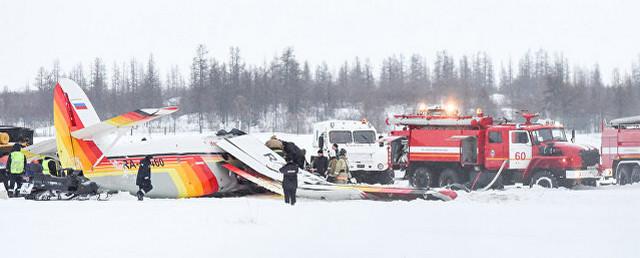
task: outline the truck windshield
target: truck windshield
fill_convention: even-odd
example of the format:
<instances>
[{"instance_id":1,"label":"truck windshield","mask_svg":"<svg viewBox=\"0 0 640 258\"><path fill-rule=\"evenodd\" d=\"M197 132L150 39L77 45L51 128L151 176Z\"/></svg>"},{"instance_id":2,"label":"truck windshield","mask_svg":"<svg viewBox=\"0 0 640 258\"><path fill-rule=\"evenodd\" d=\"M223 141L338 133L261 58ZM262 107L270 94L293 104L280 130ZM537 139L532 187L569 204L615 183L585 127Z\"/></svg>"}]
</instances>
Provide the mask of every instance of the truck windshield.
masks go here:
<instances>
[{"instance_id":1,"label":"truck windshield","mask_svg":"<svg viewBox=\"0 0 640 258\"><path fill-rule=\"evenodd\" d=\"M329 133L329 137L330 143L342 144L346 143L350 143L353 141L352 138L352 133L349 131L332 131L330 132Z\"/></svg>"},{"instance_id":2,"label":"truck windshield","mask_svg":"<svg viewBox=\"0 0 640 258\"><path fill-rule=\"evenodd\" d=\"M365 143L369 144L371 143L375 143L375 136L376 138L375 132L370 130L365 130L367 131L354 131L353 134L354 142L357 143Z\"/></svg>"},{"instance_id":3,"label":"truck windshield","mask_svg":"<svg viewBox=\"0 0 640 258\"><path fill-rule=\"evenodd\" d=\"M566 142L566 137L563 129L555 128L556 129L546 128L542 129L536 130L532 132L533 136L535 142L538 143L549 141L555 141Z\"/></svg>"}]
</instances>

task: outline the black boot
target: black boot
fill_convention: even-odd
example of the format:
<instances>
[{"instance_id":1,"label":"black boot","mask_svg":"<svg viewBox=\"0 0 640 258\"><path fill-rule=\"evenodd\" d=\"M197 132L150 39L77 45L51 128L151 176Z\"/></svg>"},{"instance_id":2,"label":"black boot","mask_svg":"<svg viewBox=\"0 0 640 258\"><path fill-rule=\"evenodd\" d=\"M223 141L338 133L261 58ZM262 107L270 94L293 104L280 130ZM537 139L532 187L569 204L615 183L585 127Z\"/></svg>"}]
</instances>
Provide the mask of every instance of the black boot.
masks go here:
<instances>
[{"instance_id":1,"label":"black boot","mask_svg":"<svg viewBox=\"0 0 640 258\"><path fill-rule=\"evenodd\" d=\"M143 191L138 191L137 193L137 197L139 201L143 201L144 195L142 192Z\"/></svg>"}]
</instances>

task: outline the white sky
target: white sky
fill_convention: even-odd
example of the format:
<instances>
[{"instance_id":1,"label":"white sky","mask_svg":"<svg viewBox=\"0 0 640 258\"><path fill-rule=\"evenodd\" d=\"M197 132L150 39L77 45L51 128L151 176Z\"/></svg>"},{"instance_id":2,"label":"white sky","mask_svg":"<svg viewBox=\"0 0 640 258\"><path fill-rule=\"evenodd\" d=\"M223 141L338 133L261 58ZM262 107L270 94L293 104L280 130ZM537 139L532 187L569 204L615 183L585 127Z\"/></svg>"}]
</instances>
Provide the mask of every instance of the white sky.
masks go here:
<instances>
[{"instance_id":1,"label":"white sky","mask_svg":"<svg viewBox=\"0 0 640 258\"><path fill-rule=\"evenodd\" d=\"M420 53L430 58L439 50L446 49L456 57L484 50L493 58L498 72L501 61L506 61L511 57L515 63L527 50L544 48L552 52L563 52L572 65L591 66L597 61L607 75L615 66L628 71L633 61L638 63L640 51L640 1L582 0L549 1L545 0L509 1L486 0L356 1L311 0L299 1L238 0L230 1L91 1L87 0L59 1L0 0L0 86L8 85L12 88L20 88L32 81L39 66L50 67L54 59L60 59L63 70L67 71L78 62L88 65L96 56L102 57L110 69L114 61L122 62L134 57L144 62L152 52L163 74L174 64L179 65L185 77L197 44L204 43L212 55L226 60L230 46L240 46L242 56L249 64L261 64L288 46L294 46L298 59L308 59L312 65L325 61L334 67L356 56L370 59L373 65L378 66L384 57L394 54Z\"/></svg>"}]
</instances>

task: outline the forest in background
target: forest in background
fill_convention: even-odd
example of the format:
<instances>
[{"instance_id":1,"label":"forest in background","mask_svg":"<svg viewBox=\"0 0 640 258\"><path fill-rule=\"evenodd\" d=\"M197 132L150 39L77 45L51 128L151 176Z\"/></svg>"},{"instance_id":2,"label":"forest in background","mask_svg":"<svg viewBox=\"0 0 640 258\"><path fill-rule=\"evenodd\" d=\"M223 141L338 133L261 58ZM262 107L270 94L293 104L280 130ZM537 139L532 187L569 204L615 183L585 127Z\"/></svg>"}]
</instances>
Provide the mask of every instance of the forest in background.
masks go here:
<instances>
[{"instance_id":1,"label":"forest in background","mask_svg":"<svg viewBox=\"0 0 640 258\"><path fill-rule=\"evenodd\" d=\"M99 115L103 119L140 108L179 105L181 109L173 118L187 114L188 122L197 124L197 131L214 130L231 125L246 130L253 128L260 130L305 133L310 131L310 121L318 121L334 118L338 109L359 110L359 116L366 117L377 126L381 126L387 115L385 109L392 106L416 107L418 103L439 104L454 100L464 112L482 108L487 115L508 116L502 108L523 109L540 113L542 117L558 120L568 128L589 132L597 131L601 120L639 114L640 82L640 57L626 70L613 69L609 81L605 82L597 63L590 67L572 66L562 54L541 50L525 52L518 60L496 65L489 55L483 52L455 57L446 51L438 51L432 61L419 54L390 56L375 66L365 58L356 57L336 67L331 67L325 63L311 65L306 61L297 59L293 48L287 48L264 64L248 64L242 58L239 47L231 47L227 57L210 56L205 45L198 45L191 59L192 63L188 71L182 71L176 66L169 67L167 74L160 74L152 54L146 61L132 60L107 64L98 56L88 66L78 64L68 71L61 70L59 60L54 61L52 66L39 68L31 82L20 90L11 90L6 85L0 93L0 123L37 127L50 126L52 122L52 90L59 78L69 78L77 82L87 93ZM504 96L502 103L493 101L497 93Z\"/></svg>"}]
</instances>

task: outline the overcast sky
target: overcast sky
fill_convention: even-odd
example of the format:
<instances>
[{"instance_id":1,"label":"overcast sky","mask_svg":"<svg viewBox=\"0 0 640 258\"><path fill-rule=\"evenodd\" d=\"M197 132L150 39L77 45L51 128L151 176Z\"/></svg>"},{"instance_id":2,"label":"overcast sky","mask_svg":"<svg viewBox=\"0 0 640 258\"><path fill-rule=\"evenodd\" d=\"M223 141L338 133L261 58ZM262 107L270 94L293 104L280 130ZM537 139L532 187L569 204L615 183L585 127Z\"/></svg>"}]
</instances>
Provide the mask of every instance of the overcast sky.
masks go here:
<instances>
[{"instance_id":1,"label":"overcast sky","mask_svg":"<svg viewBox=\"0 0 640 258\"><path fill-rule=\"evenodd\" d=\"M419 53L432 58L437 50L446 49L456 57L478 51L487 51L493 58L498 71L501 60L507 62L511 57L514 62L528 50L544 49L564 53L572 65L591 66L597 61L607 75L615 67L629 71L632 62L638 62L640 51L640 1L541 0L523 1L468 0L420 1L329 1L295 1L239 0L229 1L86 1L54 1L0 0L0 86L8 85L12 88L22 88L28 82L32 82L39 66L50 67L54 59L59 59L63 70L67 71L78 62L88 65L95 57L102 57L110 68L114 61L122 62L134 57L144 62L152 52L164 75L172 63L178 65L185 76L197 44L204 43L213 56L226 59L230 45L240 47L242 56L249 64L261 64L289 45L294 47L298 58L309 60L312 65L325 61L334 67L357 56L369 59L376 66L388 55Z\"/></svg>"}]
</instances>

